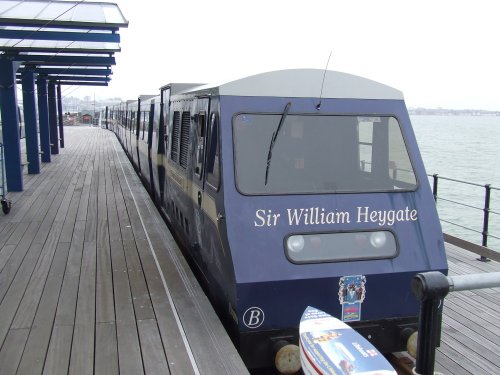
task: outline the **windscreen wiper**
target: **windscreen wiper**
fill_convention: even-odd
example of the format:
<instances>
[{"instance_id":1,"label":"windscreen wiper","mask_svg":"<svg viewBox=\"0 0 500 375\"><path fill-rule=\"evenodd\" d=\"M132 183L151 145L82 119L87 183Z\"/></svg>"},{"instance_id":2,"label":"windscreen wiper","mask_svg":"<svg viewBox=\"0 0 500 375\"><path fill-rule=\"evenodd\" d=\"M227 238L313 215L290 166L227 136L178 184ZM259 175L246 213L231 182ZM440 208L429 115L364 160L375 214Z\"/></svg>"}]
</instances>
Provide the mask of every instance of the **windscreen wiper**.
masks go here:
<instances>
[{"instance_id":1,"label":"windscreen wiper","mask_svg":"<svg viewBox=\"0 0 500 375\"><path fill-rule=\"evenodd\" d=\"M268 152L267 160L266 165L265 181L265 185L267 185L268 177L269 170L272 157L272 152L276 140L280 130L287 116L291 106L291 102L288 102L281 117L280 121L277 128L276 129L273 133L270 144Z\"/></svg>"}]
</instances>

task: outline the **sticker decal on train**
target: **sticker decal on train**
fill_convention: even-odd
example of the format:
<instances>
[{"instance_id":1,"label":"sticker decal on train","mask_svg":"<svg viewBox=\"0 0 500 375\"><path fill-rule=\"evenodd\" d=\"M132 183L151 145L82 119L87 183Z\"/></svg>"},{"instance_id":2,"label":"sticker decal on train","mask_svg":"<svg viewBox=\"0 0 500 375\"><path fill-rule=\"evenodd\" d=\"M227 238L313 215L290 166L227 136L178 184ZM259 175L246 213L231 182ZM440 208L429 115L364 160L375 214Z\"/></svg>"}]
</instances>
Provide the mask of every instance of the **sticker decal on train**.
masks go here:
<instances>
[{"instance_id":1,"label":"sticker decal on train","mask_svg":"<svg viewBox=\"0 0 500 375\"><path fill-rule=\"evenodd\" d=\"M366 276L360 275L354 275L352 276L344 276L340 278L339 283L339 293L338 291L339 300L342 306L342 321L346 322L357 321L361 321L361 306L365 298L366 291L365 287L366 281Z\"/></svg>"}]
</instances>

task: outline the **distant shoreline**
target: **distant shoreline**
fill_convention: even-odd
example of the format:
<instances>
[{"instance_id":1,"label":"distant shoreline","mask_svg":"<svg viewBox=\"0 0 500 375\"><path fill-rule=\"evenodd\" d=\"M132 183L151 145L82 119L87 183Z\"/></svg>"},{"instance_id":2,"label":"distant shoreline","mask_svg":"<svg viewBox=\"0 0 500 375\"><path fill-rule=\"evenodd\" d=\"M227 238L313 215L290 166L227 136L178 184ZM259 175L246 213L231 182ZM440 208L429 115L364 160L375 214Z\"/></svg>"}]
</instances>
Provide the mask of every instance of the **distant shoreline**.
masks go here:
<instances>
[{"instance_id":1,"label":"distant shoreline","mask_svg":"<svg viewBox=\"0 0 500 375\"><path fill-rule=\"evenodd\" d=\"M423 108L409 108L408 111L410 115L429 115L452 116L500 116L500 111L479 110L467 109L449 109L439 108L435 109Z\"/></svg>"}]
</instances>

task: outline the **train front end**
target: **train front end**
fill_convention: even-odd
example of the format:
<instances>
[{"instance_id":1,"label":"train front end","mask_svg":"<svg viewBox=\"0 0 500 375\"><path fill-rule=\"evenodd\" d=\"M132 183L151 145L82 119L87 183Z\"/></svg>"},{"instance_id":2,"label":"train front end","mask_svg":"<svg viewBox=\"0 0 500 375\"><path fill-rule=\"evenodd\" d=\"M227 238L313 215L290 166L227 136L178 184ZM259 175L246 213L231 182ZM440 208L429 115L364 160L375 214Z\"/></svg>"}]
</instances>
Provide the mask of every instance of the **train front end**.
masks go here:
<instances>
[{"instance_id":1,"label":"train front end","mask_svg":"<svg viewBox=\"0 0 500 375\"><path fill-rule=\"evenodd\" d=\"M300 317L306 306L313 306L349 323L383 352L404 350L408 333L416 329L420 305L410 290L410 281L416 273L434 270L448 272L441 228L427 177L401 93L378 83L335 72L327 72L323 97L312 97L311 92L319 91L319 85L314 84L322 71L293 72L292 77L302 74L313 76L295 85L282 77L282 87L269 75L262 95L220 95L221 128L230 129L231 135L222 139L225 214L228 243L233 261L236 295L227 308L238 332L238 345L244 360L250 368L273 365L276 350L287 343L297 344ZM315 86L305 93L299 92L307 84ZM271 90L278 90L279 94L271 95Z\"/></svg>"}]
</instances>

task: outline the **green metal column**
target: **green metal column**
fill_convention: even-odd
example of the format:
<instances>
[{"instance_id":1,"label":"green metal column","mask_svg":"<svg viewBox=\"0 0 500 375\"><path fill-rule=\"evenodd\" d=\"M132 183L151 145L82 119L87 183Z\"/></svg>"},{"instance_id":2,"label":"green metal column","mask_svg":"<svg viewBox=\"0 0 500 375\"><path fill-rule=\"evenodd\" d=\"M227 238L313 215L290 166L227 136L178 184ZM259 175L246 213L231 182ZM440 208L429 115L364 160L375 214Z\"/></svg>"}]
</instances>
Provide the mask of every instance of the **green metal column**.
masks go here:
<instances>
[{"instance_id":1,"label":"green metal column","mask_svg":"<svg viewBox=\"0 0 500 375\"><path fill-rule=\"evenodd\" d=\"M21 162L21 154L19 128L19 122L16 91L16 72L20 64L7 59L0 58L0 106L2 121L2 127L6 181L8 191L23 191L23 178Z\"/></svg>"}]
</instances>

